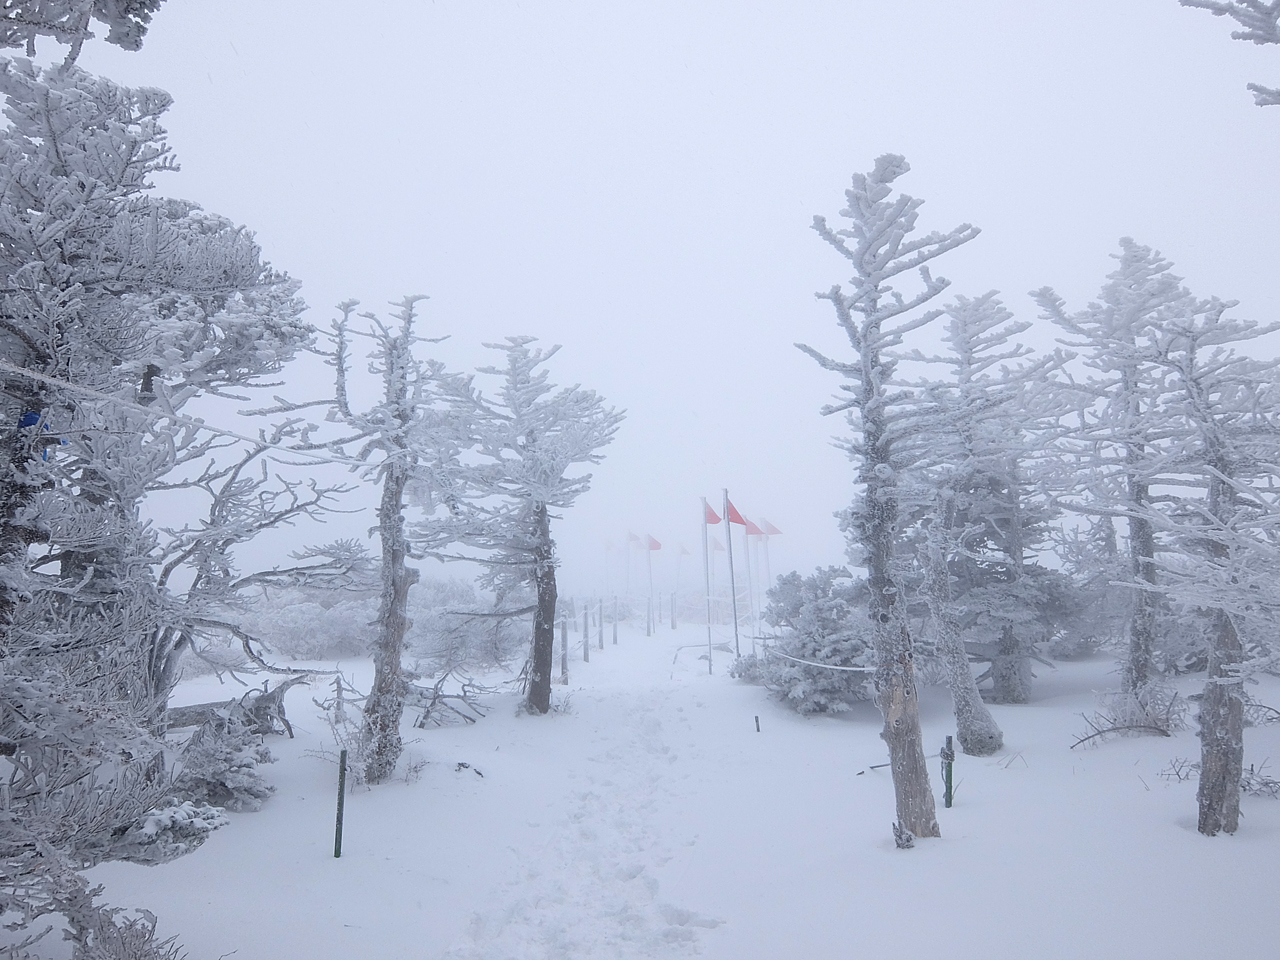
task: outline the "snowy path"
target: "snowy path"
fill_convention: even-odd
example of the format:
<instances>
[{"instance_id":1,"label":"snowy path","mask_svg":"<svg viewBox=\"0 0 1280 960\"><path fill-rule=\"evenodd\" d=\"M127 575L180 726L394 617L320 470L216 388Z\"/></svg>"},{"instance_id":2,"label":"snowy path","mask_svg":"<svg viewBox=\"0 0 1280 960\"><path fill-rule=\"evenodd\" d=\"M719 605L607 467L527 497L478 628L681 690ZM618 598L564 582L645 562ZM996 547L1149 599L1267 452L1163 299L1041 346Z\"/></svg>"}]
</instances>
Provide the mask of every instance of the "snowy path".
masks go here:
<instances>
[{"instance_id":1,"label":"snowy path","mask_svg":"<svg viewBox=\"0 0 1280 960\"><path fill-rule=\"evenodd\" d=\"M696 649L676 650L700 635L684 628L650 637L624 630L620 644L572 662L567 710L544 717L518 716L514 695L495 696L488 718L474 726L411 732L405 766L422 759L419 776L349 796L343 859L332 858L334 766L313 756L328 735L301 688L288 701L298 739L271 741L280 762L267 770L278 792L260 813L237 815L196 854L157 869L114 863L91 872L112 902L154 909L167 932L180 932L193 959L306 960L622 960L700 956L709 960L822 960L866 953L918 957L942 953L955 960L1156 960L1230 953L1237 960L1269 960L1278 953L1269 917L1280 896L1280 802L1248 799L1241 833L1209 841L1194 832L1194 783L1169 783L1158 775L1171 758L1196 756L1195 735L1119 741L1093 750L1068 750L1096 690L1114 684L1106 662L1064 665L1039 679L1033 704L996 709L1009 750L990 760L960 759L957 807L938 811L944 837L901 854L888 838L893 800L887 773L867 769L885 756L870 704L840 718L804 719L724 675L725 657L710 678ZM923 702L926 745L932 753L950 727L945 694L931 689ZM1247 731L1247 762L1280 761L1280 725ZM1270 679L1253 693L1265 702L1280 704L1280 684ZM195 683L182 691L192 701L219 695Z\"/></svg>"},{"instance_id":2,"label":"snowy path","mask_svg":"<svg viewBox=\"0 0 1280 960\"><path fill-rule=\"evenodd\" d=\"M700 930L717 927L718 921L663 901L656 873L672 859L674 847L681 842L661 810L680 800L678 755L672 748L662 720L684 710L671 705L671 695L631 692L580 694L572 703L585 716L610 718L596 727L579 771L569 772L569 808L553 820L548 841L521 855L513 874L498 895L500 907L476 916L464 941L446 955L461 960L486 960L490 958L671 957L694 943Z\"/></svg>"}]
</instances>

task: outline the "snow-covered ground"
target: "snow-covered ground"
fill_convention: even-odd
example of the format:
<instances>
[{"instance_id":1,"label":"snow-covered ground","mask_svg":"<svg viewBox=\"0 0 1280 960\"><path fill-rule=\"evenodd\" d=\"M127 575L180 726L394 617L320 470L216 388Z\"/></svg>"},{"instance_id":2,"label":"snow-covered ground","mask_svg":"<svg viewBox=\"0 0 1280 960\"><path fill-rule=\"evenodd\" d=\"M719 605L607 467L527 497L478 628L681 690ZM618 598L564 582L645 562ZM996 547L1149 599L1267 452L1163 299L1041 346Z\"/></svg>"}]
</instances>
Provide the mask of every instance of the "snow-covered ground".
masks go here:
<instances>
[{"instance_id":1,"label":"snow-covered ground","mask_svg":"<svg viewBox=\"0 0 1280 960\"><path fill-rule=\"evenodd\" d=\"M333 746L311 698L324 690L292 689L287 708L298 737L269 741L278 762L265 770L278 791L260 812L239 814L192 856L154 868L114 862L90 872L112 904L145 907L160 915L162 932L180 934L193 959L422 960L575 960L698 955L715 960L870 956L972 958L1272 958L1280 955L1280 802L1246 797L1242 827L1234 837L1204 838L1195 831L1195 784L1160 777L1173 758L1198 758L1194 732L1168 739L1134 738L1069 749L1095 708L1094 692L1114 688L1113 664L1102 659L1041 670L1031 705L992 708L1005 733L1006 751L992 759L958 758L956 806L938 811L943 837L900 852L892 844L893 796L888 771L869 769L886 758L872 704L838 718L803 718L726 675L728 658L719 654L714 676L698 658L698 627L648 637L624 627L618 644L571 663L571 684L553 689L562 709L545 717L520 715L515 694L493 696L488 717L474 726L414 730L406 723L405 779L348 796L343 857L332 857L336 767L316 754ZM951 730L946 691L930 688L923 697L926 746L932 754ZM1246 764L1280 758L1280 724L1246 730ZM207 678L182 686L176 704L231 695ZM1270 679L1251 690L1263 703L1280 704L1280 683Z\"/></svg>"}]
</instances>

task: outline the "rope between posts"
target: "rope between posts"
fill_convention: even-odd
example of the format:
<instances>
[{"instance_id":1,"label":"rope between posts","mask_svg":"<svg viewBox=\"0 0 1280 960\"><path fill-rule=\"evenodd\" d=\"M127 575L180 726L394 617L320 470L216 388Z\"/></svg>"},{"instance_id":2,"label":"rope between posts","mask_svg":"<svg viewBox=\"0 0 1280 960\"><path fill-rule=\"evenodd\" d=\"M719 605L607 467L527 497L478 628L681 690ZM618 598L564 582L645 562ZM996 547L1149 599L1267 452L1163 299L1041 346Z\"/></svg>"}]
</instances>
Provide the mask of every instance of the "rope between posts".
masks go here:
<instances>
[{"instance_id":1,"label":"rope between posts","mask_svg":"<svg viewBox=\"0 0 1280 960\"><path fill-rule=\"evenodd\" d=\"M764 649L766 653L798 663L832 670L870 673L874 673L876 668L868 667L854 667L826 664L794 657L780 652L770 648L766 645Z\"/></svg>"},{"instance_id":2,"label":"rope between posts","mask_svg":"<svg viewBox=\"0 0 1280 960\"><path fill-rule=\"evenodd\" d=\"M202 420L129 402L99 391L22 368L0 359L0 368L24 377L115 404L119 407L141 414L156 422L168 420L196 429L239 440L292 456L306 458L327 463L341 463L363 467L369 466L366 462L334 454L294 449L237 433L224 428L214 427Z\"/></svg>"}]
</instances>

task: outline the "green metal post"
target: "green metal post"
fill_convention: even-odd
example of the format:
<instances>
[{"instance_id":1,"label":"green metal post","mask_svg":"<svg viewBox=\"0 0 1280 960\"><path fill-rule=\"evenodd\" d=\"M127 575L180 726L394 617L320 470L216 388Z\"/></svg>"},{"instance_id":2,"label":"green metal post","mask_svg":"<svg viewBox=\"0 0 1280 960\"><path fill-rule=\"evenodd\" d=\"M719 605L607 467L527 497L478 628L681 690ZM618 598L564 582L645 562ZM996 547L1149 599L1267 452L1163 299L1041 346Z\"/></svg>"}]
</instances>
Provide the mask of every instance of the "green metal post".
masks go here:
<instances>
[{"instance_id":1,"label":"green metal post","mask_svg":"<svg viewBox=\"0 0 1280 960\"><path fill-rule=\"evenodd\" d=\"M343 748L340 753L337 806L334 851L334 858L340 858L342 846L343 823L348 751Z\"/></svg>"},{"instance_id":2,"label":"green metal post","mask_svg":"<svg viewBox=\"0 0 1280 960\"><path fill-rule=\"evenodd\" d=\"M953 765L954 759L953 736L947 736L944 748L940 753L942 761L942 772L944 784L944 808L951 808L953 801Z\"/></svg>"}]
</instances>

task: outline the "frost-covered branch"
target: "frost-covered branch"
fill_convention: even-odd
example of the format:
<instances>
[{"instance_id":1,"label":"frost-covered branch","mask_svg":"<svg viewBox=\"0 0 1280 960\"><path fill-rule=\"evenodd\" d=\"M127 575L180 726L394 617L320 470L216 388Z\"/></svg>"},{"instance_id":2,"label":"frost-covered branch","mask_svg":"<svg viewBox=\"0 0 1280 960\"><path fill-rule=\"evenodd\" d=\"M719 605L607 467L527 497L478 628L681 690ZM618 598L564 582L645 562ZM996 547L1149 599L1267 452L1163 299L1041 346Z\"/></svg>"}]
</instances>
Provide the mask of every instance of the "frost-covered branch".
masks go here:
<instances>
[{"instance_id":1,"label":"frost-covered branch","mask_svg":"<svg viewBox=\"0 0 1280 960\"><path fill-rule=\"evenodd\" d=\"M1208 10L1216 16L1226 16L1236 21L1243 29L1231 33L1232 38L1257 44L1280 44L1280 0L1273 0L1269 3L1262 0L1178 0L1182 6ZM1270 88L1250 82L1247 87L1255 96L1257 106L1280 105L1280 88Z\"/></svg>"}]
</instances>

